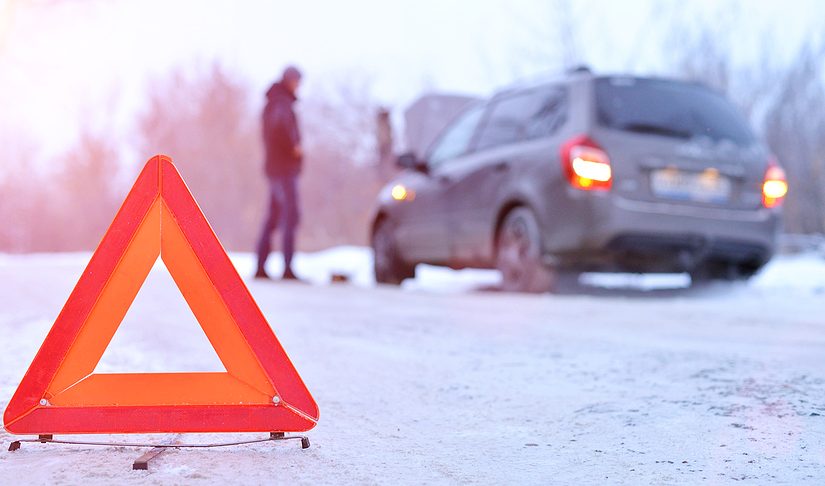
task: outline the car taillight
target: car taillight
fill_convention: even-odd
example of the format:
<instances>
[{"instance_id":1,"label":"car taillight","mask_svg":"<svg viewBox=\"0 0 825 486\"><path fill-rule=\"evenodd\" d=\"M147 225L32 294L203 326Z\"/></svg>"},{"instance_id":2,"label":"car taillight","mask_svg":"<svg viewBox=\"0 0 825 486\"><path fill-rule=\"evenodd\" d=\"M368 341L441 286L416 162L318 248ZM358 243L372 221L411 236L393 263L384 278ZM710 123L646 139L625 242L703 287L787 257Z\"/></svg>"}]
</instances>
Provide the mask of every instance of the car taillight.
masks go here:
<instances>
[{"instance_id":1,"label":"car taillight","mask_svg":"<svg viewBox=\"0 0 825 486\"><path fill-rule=\"evenodd\" d=\"M763 206L767 208L773 208L779 206L782 202L788 191L788 186L786 176L784 171L778 164L774 158L771 158L767 168L762 186L762 198Z\"/></svg>"},{"instance_id":2,"label":"car taillight","mask_svg":"<svg viewBox=\"0 0 825 486\"><path fill-rule=\"evenodd\" d=\"M612 184L612 172L609 158L606 152L594 141L587 136L583 135L575 137L564 144L561 149L561 161L565 175L569 183L576 189L606 191L610 189Z\"/></svg>"}]
</instances>

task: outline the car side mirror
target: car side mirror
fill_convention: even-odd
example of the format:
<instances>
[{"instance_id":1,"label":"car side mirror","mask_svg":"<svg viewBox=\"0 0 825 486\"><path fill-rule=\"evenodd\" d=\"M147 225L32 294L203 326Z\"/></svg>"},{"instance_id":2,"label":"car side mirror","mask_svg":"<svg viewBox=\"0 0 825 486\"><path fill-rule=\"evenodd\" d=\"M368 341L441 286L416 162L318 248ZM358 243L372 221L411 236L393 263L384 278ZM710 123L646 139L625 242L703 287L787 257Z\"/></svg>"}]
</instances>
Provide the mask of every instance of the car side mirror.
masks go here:
<instances>
[{"instance_id":1,"label":"car side mirror","mask_svg":"<svg viewBox=\"0 0 825 486\"><path fill-rule=\"evenodd\" d=\"M397 166L403 169L408 169L426 173L427 171L427 165L426 161L420 160L413 152L409 152L398 156L396 163Z\"/></svg>"}]
</instances>

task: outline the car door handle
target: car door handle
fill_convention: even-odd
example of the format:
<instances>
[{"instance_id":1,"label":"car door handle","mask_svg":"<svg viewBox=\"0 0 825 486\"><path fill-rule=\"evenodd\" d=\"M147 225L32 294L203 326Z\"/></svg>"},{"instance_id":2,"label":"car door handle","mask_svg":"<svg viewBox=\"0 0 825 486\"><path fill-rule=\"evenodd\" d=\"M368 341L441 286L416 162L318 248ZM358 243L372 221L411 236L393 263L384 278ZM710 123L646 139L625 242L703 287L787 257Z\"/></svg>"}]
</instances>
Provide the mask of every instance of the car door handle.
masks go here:
<instances>
[{"instance_id":1,"label":"car door handle","mask_svg":"<svg viewBox=\"0 0 825 486\"><path fill-rule=\"evenodd\" d=\"M509 162L505 161L500 161L493 166L493 169L497 172L503 172L509 170L510 166Z\"/></svg>"}]
</instances>

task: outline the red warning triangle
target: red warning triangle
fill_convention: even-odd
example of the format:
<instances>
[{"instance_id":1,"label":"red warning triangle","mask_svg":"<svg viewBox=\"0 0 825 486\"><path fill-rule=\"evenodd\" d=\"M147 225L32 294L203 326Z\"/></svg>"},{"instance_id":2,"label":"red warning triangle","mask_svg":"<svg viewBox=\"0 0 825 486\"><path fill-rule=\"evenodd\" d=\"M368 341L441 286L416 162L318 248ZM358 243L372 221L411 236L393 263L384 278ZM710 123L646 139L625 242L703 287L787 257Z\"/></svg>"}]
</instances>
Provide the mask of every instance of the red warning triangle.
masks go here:
<instances>
[{"instance_id":1,"label":"red warning triangle","mask_svg":"<svg viewBox=\"0 0 825 486\"><path fill-rule=\"evenodd\" d=\"M4 426L11 434L98 433L235 432L267 431L296 432L314 428L320 414L314 401L169 158L163 155L152 158L145 166L90 261L4 412ZM224 366L227 372L97 374L94 370L158 256L163 261Z\"/></svg>"}]
</instances>

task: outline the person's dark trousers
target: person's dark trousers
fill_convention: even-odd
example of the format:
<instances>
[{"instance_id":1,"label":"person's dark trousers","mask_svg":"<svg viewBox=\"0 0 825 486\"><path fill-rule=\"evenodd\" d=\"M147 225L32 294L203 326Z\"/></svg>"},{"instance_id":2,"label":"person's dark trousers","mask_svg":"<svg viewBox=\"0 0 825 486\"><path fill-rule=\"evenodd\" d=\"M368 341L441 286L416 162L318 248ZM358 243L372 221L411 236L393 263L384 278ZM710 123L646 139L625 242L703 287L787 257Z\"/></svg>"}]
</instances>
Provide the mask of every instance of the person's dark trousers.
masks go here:
<instances>
[{"instance_id":1,"label":"person's dark trousers","mask_svg":"<svg viewBox=\"0 0 825 486\"><path fill-rule=\"evenodd\" d=\"M284 269L285 275L291 275L291 264L294 252L294 246L295 234L299 219L297 184L298 175L283 175L269 178L269 202L268 209L257 247L258 269L259 273L264 271L266 261L271 250L271 241L272 233L277 229L281 229L283 241L282 248L284 259Z\"/></svg>"}]
</instances>

